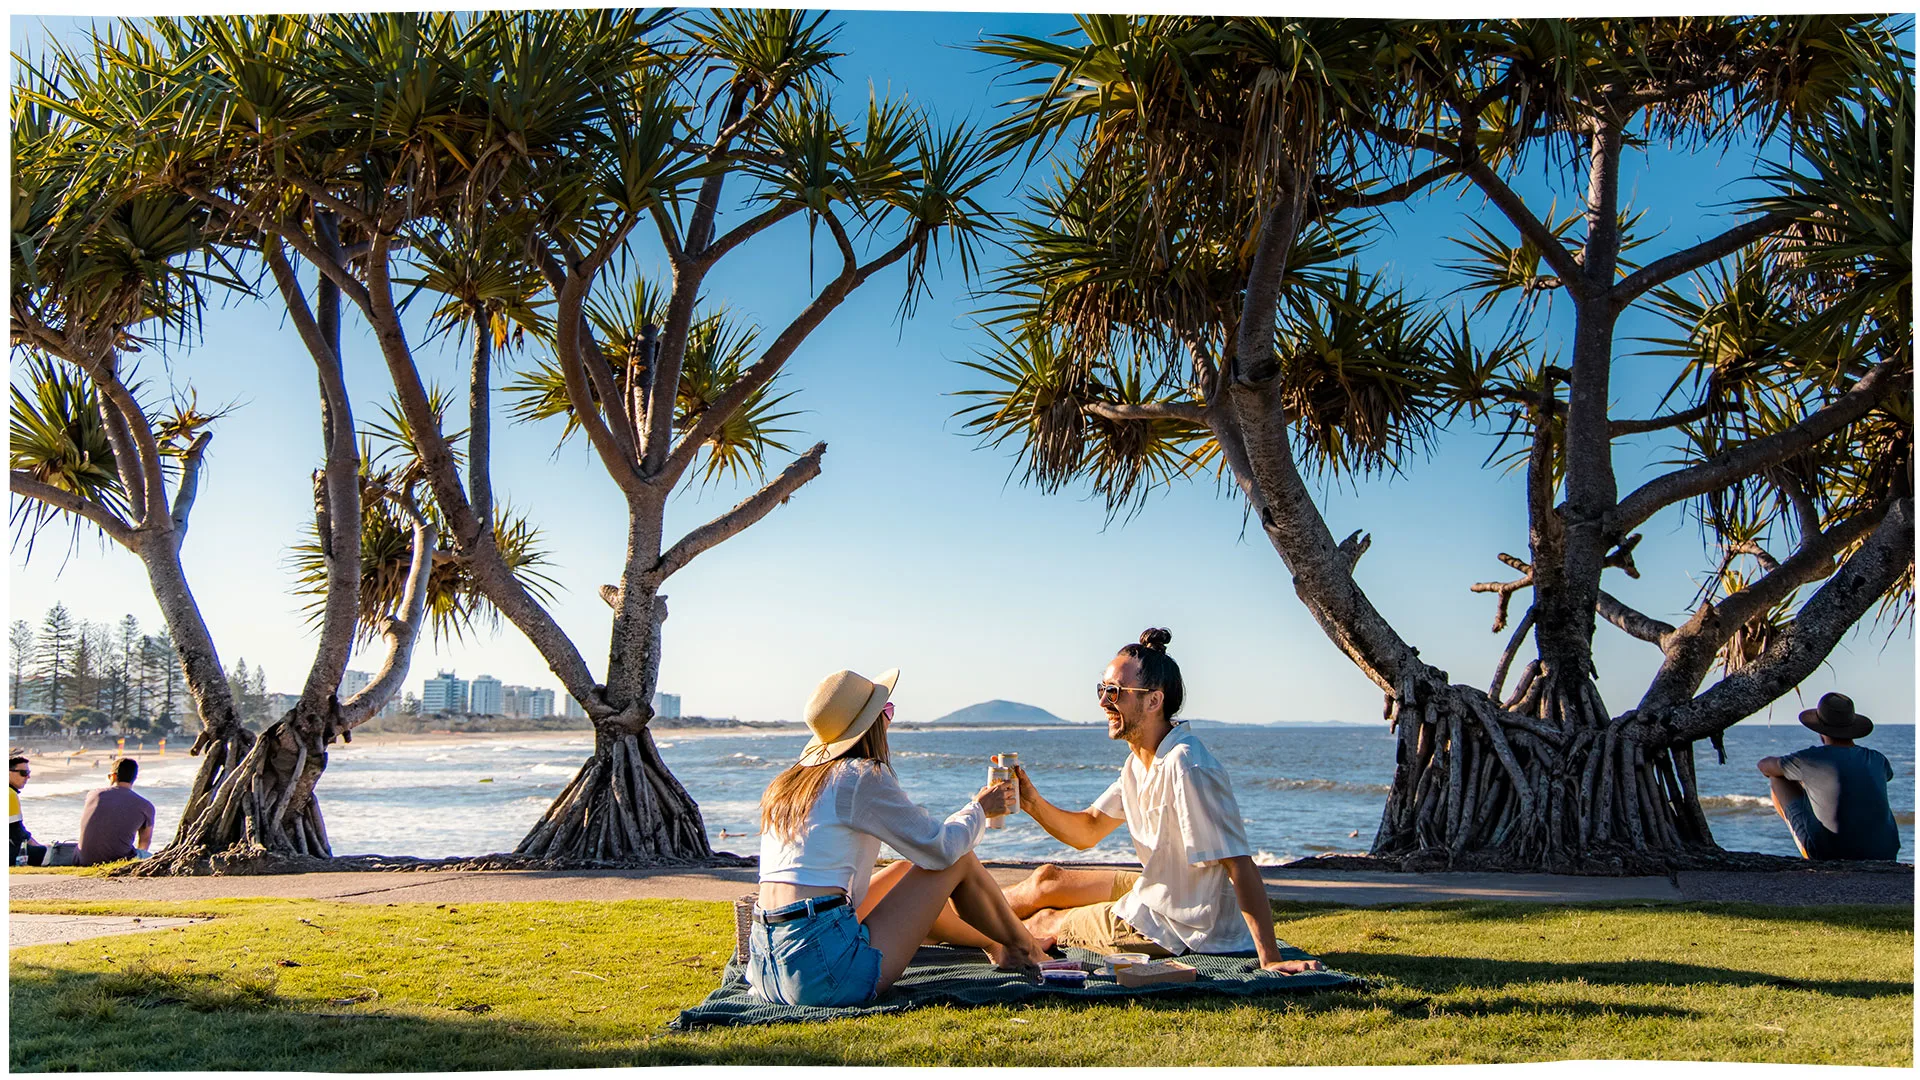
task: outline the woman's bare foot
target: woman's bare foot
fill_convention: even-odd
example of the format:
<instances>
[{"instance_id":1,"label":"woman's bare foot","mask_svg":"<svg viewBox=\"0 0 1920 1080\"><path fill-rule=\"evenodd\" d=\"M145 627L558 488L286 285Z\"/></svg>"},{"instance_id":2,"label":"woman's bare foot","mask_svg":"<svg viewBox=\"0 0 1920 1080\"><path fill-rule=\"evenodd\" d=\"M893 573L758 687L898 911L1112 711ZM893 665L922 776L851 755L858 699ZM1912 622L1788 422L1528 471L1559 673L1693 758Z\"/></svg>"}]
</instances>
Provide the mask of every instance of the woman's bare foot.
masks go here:
<instances>
[{"instance_id":1,"label":"woman's bare foot","mask_svg":"<svg viewBox=\"0 0 1920 1080\"><path fill-rule=\"evenodd\" d=\"M989 942L984 948L997 970L1016 972L1032 977L1038 977L1040 964L1050 959L1047 951L1055 942L1056 938L1052 935L1032 937L1033 947L1024 952L996 942Z\"/></svg>"}]
</instances>

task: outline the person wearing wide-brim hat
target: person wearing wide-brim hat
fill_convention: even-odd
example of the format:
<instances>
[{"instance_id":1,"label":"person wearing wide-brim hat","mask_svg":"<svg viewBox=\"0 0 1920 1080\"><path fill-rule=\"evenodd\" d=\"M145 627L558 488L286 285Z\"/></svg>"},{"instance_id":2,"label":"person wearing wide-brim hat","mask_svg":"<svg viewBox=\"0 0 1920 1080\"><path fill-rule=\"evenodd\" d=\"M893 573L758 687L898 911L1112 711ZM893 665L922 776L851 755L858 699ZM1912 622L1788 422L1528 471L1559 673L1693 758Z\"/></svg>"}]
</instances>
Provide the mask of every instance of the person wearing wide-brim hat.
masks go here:
<instances>
[{"instance_id":1,"label":"person wearing wide-brim hat","mask_svg":"<svg viewBox=\"0 0 1920 1080\"><path fill-rule=\"evenodd\" d=\"M1875 750L1854 744L1873 730L1872 720L1857 712L1849 696L1829 692L1821 697L1816 708L1800 712L1800 723L1821 736L1821 744L1783 757L1765 757L1758 762L1758 770L1769 778L1774 806L1789 828L1803 857L1814 860L1893 860L1899 853L1900 837L1885 789L1894 774L1888 759Z\"/></svg>"},{"instance_id":2,"label":"person wearing wide-brim hat","mask_svg":"<svg viewBox=\"0 0 1920 1080\"><path fill-rule=\"evenodd\" d=\"M999 967L1035 974L1052 939L1035 940L1010 907L993 877L972 853L989 816L1007 813L1014 787L1004 780L984 788L965 806L943 821L908 799L889 766L886 733L894 712L890 698L899 674L892 669L873 681L846 670L822 680L806 706L805 722L813 734L796 763L774 778L761 802L760 894L750 934L748 981L755 995L792 1005L841 1006L872 1000L899 977L950 901L960 918L991 940L987 952ZM905 857L876 875L873 871L882 841Z\"/></svg>"}]
</instances>

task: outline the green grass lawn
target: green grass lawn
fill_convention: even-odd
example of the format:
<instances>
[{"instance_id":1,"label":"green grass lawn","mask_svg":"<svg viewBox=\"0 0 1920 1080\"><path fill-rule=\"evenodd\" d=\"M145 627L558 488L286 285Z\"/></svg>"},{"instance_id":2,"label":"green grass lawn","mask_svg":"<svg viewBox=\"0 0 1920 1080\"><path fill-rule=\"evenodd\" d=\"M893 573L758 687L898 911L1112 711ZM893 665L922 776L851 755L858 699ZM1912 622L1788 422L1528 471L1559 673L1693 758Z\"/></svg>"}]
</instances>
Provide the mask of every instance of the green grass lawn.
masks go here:
<instances>
[{"instance_id":1,"label":"green grass lawn","mask_svg":"<svg viewBox=\"0 0 1920 1080\"><path fill-rule=\"evenodd\" d=\"M714 988L733 934L730 904L683 901L363 905L314 901L238 900L203 903L14 903L13 912L218 916L213 923L11 952L11 1067L15 1070L205 1069L395 1071L715 1063L847 1065L1312 1065L1500 1062L1582 1058L1698 1059L1911 1066L1913 1019L1913 917L1907 908L1781 908L1739 905L1543 906L1456 902L1385 910L1277 905L1281 937L1377 984L1365 993L928 1010L835 1023L666 1033L662 1025Z\"/></svg>"}]
</instances>

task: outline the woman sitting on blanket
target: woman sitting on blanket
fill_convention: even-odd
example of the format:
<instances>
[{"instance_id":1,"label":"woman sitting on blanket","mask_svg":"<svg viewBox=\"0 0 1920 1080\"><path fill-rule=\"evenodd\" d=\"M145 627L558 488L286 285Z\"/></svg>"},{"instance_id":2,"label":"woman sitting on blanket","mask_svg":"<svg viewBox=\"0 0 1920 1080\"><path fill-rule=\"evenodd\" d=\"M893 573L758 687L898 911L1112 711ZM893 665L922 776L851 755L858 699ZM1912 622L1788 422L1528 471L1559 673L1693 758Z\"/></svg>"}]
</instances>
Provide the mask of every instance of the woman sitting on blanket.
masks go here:
<instances>
[{"instance_id":1,"label":"woman sitting on blanket","mask_svg":"<svg viewBox=\"0 0 1920 1080\"><path fill-rule=\"evenodd\" d=\"M840 1006L870 1001L898 979L950 899L961 918L988 938L987 952L998 968L1035 974L1053 939L1034 937L1014 914L995 880L972 853L990 814L1005 814L1013 794L1010 782L991 784L943 822L906 797L890 767L885 733L894 712L889 698L899 674L894 669L872 682L848 670L831 675L817 687L805 711L813 737L796 763L773 780L761 802L760 894L751 930L748 980L754 992L769 1001L795 1005ZM907 857L873 874L882 841Z\"/></svg>"}]
</instances>

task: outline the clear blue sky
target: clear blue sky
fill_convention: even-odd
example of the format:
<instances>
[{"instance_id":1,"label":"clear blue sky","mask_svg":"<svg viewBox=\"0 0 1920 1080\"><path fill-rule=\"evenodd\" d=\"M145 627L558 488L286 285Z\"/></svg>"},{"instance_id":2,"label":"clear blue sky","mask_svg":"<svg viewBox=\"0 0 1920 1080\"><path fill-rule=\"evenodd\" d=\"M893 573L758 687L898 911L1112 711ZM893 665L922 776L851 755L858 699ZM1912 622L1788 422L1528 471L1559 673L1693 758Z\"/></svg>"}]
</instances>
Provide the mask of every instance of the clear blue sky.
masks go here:
<instances>
[{"instance_id":1,"label":"clear blue sky","mask_svg":"<svg viewBox=\"0 0 1920 1080\"><path fill-rule=\"evenodd\" d=\"M1241 721L1378 721L1381 695L1326 640L1295 598L1281 561L1258 531L1246 529L1240 500L1205 479L1152 498L1138 517L1114 524L1081 492L1045 497L1012 481L1008 455L976 448L951 418L981 336L971 325L967 286L951 268L908 324L895 322L901 274L882 275L834 315L788 365L801 449L817 438L829 444L824 473L754 528L702 556L670 581L661 689L682 694L686 712L755 720L795 718L817 678L835 669L904 669L897 696L903 719L927 719L990 697L1025 701L1078 721L1096 716L1090 686L1114 650L1149 625L1168 625L1189 684L1187 715ZM312 654L287 559L310 519L307 477L320 452L312 367L292 331L267 304L235 303L209 313L204 342L141 371L151 383L190 382L203 403L237 405L218 426L185 558L224 662L266 666L271 690L296 690ZM1505 635L1490 634L1494 600L1467 593L1470 583L1508 576L1496 552L1524 554L1526 533L1518 482L1481 468L1492 439L1463 427L1400 477L1327 492L1323 505L1336 536L1361 527L1375 536L1358 578L1403 634L1458 681L1484 685ZM539 521L565 591L554 610L598 672L604 669L608 615L594 588L616 578L625 521L611 484L582 442L552 454L559 427L506 425L495 429L496 489ZM1012 92L985 59L962 48L985 31L1043 33L1068 24L1059 14L844 12L838 69L848 104L864 104L867 85L907 92L945 118L987 115ZM30 565L14 550L9 616L35 622L56 599L93 622L133 613L151 628L160 623L137 559L89 538L69 557L60 542L42 542ZM1662 251L1713 232L1745 162L1660 152L1637 160L1627 189ZM796 225L734 257L710 282L709 296L774 329L807 301L805 227ZM1846 688L1871 716L1901 722L1913 717L1912 635L1858 628L1803 693ZM1650 523L1638 553L1643 579L1607 583L1624 600L1667 620L1679 618L1709 565L1696 526L1672 510ZM1369 258L1432 298L1458 284L1436 264L1454 256L1440 237L1488 208L1450 196L1398 213ZM558 685L534 650L510 626L460 643L424 644L415 655L409 689L441 667L535 685ZM1603 625L1599 658L1603 693L1616 711L1632 706L1656 665L1656 650ZM362 422L387 395L372 338L352 323L347 336L349 379ZM1627 357L1619 363L1621 408L1643 412L1672 379L1671 360ZM731 506L746 490L721 486L676 497L668 526L677 535ZM465 385L458 348L419 344L423 373L453 388ZM1648 475L1666 453L1654 442L1621 453L1622 486ZM1522 185L1529 197L1566 196L1572 177L1533 172ZM14 51L43 39L42 19L12 19ZM1659 330L1642 316L1623 323L1622 340ZM1803 705L1790 696L1772 710L1782 723ZM1019 177L1009 174L993 195L1009 201Z\"/></svg>"}]
</instances>

